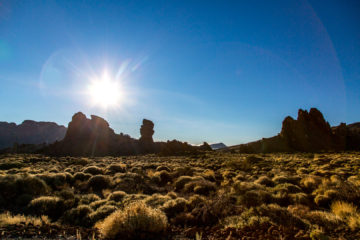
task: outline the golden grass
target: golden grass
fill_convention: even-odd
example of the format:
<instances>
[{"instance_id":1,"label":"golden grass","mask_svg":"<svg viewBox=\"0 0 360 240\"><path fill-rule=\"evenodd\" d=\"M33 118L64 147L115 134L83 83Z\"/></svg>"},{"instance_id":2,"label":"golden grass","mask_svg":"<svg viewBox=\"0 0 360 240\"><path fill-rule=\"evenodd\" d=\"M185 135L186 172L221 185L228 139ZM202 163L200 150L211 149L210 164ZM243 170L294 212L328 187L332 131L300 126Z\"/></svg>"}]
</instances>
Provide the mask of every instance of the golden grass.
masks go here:
<instances>
[{"instance_id":1,"label":"golden grass","mask_svg":"<svg viewBox=\"0 0 360 240\"><path fill-rule=\"evenodd\" d=\"M163 212L157 209L154 209L147 206L142 202L134 202L129 205L123 210L118 210L113 213L102 221L97 223L94 227L97 227L104 238L109 239L141 239L144 237L147 239L153 234L158 237L166 231L167 225L167 219Z\"/></svg>"},{"instance_id":2,"label":"golden grass","mask_svg":"<svg viewBox=\"0 0 360 240\"><path fill-rule=\"evenodd\" d=\"M45 224L49 224L49 220L47 216L35 217L31 216L27 216L19 214L17 215L13 215L8 212L6 213L4 213L0 214L0 227L4 227L12 225L24 224L27 225L31 224L35 226L41 226Z\"/></svg>"}]
</instances>

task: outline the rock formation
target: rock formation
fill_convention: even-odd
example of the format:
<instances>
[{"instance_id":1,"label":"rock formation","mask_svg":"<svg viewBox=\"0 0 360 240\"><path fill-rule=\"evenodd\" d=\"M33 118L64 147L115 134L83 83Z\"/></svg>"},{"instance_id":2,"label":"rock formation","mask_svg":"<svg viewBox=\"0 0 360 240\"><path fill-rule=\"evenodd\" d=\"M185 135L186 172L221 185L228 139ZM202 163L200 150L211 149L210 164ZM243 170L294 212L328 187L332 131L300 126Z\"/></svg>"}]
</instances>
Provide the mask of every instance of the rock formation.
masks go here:
<instances>
[{"instance_id":1,"label":"rock formation","mask_svg":"<svg viewBox=\"0 0 360 240\"><path fill-rule=\"evenodd\" d=\"M140 131L141 136L139 140L142 148L143 152L153 152L154 150L154 142L152 137L154 133L154 124L152 121L145 119L144 118L141 126Z\"/></svg>"},{"instance_id":2,"label":"rock formation","mask_svg":"<svg viewBox=\"0 0 360 240\"><path fill-rule=\"evenodd\" d=\"M289 116L283 120L281 132L276 136L245 144L243 144L227 148L227 150L236 150L242 152L256 153L273 152L310 152L331 151L360 150L360 123L348 125L343 123L336 127L331 128L328 122L324 118L321 112L315 108L311 108L309 112L305 110L299 109L298 116L296 120Z\"/></svg>"},{"instance_id":3,"label":"rock formation","mask_svg":"<svg viewBox=\"0 0 360 240\"><path fill-rule=\"evenodd\" d=\"M309 152L325 150L325 151L332 150L340 150L344 148L344 142L341 142L341 138L337 135L334 135L328 122L326 122L322 114L319 110L315 108L311 108L309 112L299 109L298 114L297 121L288 116L284 120L282 125L282 129L280 135L285 141L290 149L297 151L304 151Z\"/></svg>"},{"instance_id":4,"label":"rock formation","mask_svg":"<svg viewBox=\"0 0 360 240\"><path fill-rule=\"evenodd\" d=\"M0 122L0 149L12 147L15 143L20 144L47 144L55 142L60 140L64 138L66 131L66 127L57 124L53 122L38 122L30 120L26 120L18 125L14 123Z\"/></svg>"},{"instance_id":5,"label":"rock formation","mask_svg":"<svg viewBox=\"0 0 360 240\"><path fill-rule=\"evenodd\" d=\"M135 144L135 140L126 135L115 134L114 130L110 128L108 122L102 118L91 114L91 119L88 119L83 113L79 112L72 117L72 121L69 123L68 130L63 140L52 145L46 151L52 154L60 155L83 156L97 156L104 155L127 154L131 154L137 150L133 147Z\"/></svg>"},{"instance_id":6,"label":"rock formation","mask_svg":"<svg viewBox=\"0 0 360 240\"><path fill-rule=\"evenodd\" d=\"M64 139L44 148L41 152L52 155L87 156L101 156L110 155L114 156L125 155L130 155L148 153L160 153L164 152L168 155L190 153L206 150L211 150L210 146L205 144L199 147L192 146L186 143L175 141L165 143L163 142L154 142L152 137L154 133L154 124L151 120L144 119L140 130L141 136L139 140L131 138L130 136L122 134L116 134L113 129L110 128L108 122L102 118L91 114L91 119L88 119L83 113L79 112L72 117L72 121L70 122Z\"/></svg>"}]
</instances>

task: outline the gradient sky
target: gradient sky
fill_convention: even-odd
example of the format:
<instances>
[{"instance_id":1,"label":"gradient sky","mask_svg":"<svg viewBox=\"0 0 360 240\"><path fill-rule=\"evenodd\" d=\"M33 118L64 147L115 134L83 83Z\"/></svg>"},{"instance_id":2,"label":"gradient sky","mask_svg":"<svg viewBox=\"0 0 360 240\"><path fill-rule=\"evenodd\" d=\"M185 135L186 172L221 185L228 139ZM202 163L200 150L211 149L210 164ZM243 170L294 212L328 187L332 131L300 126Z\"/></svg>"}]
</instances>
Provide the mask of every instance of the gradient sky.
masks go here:
<instances>
[{"instance_id":1,"label":"gradient sky","mask_svg":"<svg viewBox=\"0 0 360 240\"><path fill-rule=\"evenodd\" d=\"M177 139L196 144L206 141L210 143L221 142L230 145L242 143L277 134L281 129L281 121L288 115L296 117L298 108L318 107L332 126L343 122L352 123L360 120L360 1L194 1L51 1L32 1L0 0L0 121L21 123L25 118L40 121L53 121L66 126L75 112L81 111L88 115L93 114L105 117L116 133L123 132L137 138L142 119L147 118L155 122L155 140ZM92 77L100 75L105 71L121 83L127 93L119 106L106 109L93 105L88 95L84 93Z\"/></svg>"}]
</instances>

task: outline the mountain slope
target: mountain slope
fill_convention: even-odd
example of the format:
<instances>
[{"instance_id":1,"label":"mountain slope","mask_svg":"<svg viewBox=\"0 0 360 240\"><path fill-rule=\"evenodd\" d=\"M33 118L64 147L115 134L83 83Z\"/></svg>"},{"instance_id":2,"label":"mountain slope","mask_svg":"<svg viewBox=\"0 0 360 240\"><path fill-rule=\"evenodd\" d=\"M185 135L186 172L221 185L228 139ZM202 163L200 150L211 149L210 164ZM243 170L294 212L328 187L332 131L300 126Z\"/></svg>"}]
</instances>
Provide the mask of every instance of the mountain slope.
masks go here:
<instances>
[{"instance_id":1,"label":"mountain slope","mask_svg":"<svg viewBox=\"0 0 360 240\"><path fill-rule=\"evenodd\" d=\"M65 135L66 131L66 127L57 124L53 122L38 122L31 120L26 120L18 125L14 123L0 122L0 149L12 147L14 143L23 144L40 144L45 143L49 144L63 139Z\"/></svg>"}]
</instances>

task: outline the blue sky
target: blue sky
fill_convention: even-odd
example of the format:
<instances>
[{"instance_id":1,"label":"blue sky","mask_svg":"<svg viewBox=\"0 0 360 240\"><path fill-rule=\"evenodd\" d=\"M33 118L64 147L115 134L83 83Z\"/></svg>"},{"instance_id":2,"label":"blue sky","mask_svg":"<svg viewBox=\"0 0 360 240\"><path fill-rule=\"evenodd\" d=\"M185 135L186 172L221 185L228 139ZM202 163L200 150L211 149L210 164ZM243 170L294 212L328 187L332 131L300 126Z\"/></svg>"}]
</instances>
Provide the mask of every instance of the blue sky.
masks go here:
<instances>
[{"instance_id":1,"label":"blue sky","mask_svg":"<svg viewBox=\"0 0 360 240\"><path fill-rule=\"evenodd\" d=\"M295 117L299 108L318 107L331 125L360 121L360 9L360 1L51 1L0 1L0 121L21 123L25 119L44 121L53 121L66 126L74 113L80 111L105 117L116 133L122 132L138 138L142 118L148 118L155 122L155 140L177 139L196 144L206 141L211 143L222 142L229 145L242 143L277 134L281 128L281 121L288 115ZM124 96L118 106L105 109L92 104L89 95L85 94L92 77L101 75L105 71L123 86Z\"/></svg>"}]
</instances>

